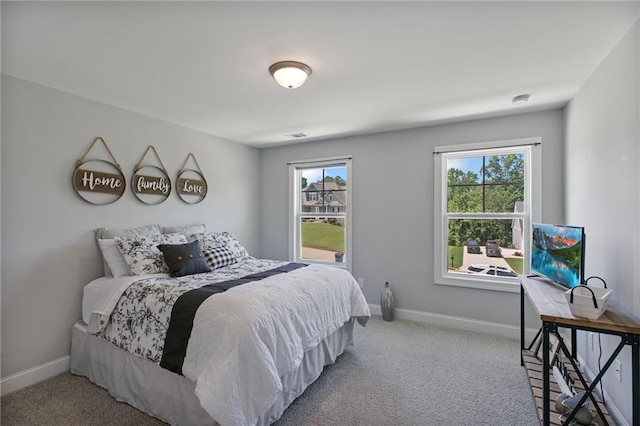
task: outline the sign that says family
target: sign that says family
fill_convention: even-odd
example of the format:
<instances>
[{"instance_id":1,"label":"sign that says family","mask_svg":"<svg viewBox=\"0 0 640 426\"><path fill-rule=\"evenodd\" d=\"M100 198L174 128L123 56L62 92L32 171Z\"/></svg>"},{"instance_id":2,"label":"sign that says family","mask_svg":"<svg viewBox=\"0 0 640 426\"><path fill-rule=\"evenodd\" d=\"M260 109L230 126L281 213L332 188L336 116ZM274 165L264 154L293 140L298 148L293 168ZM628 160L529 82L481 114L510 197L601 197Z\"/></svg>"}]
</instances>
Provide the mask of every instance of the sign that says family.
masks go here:
<instances>
[{"instance_id":1,"label":"sign that says family","mask_svg":"<svg viewBox=\"0 0 640 426\"><path fill-rule=\"evenodd\" d=\"M169 181L164 177L160 177L140 175L134 175L133 182L133 188L136 193L150 194L167 195L169 194L171 185Z\"/></svg>"}]
</instances>

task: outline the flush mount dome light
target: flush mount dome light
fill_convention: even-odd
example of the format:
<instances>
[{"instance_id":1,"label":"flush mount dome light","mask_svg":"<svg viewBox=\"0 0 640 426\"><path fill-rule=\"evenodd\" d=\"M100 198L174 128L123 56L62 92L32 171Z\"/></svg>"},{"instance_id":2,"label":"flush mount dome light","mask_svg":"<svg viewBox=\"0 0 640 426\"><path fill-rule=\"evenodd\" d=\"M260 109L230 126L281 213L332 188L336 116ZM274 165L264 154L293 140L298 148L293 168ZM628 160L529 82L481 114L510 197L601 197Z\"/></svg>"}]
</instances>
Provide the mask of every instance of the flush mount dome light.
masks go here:
<instances>
[{"instance_id":1,"label":"flush mount dome light","mask_svg":"<svg viewBox=\"0 0 640 426\"><path fill-rule=\"evenodd\" d=\"M516 96L512 99L512 103L515 105L518 105L527 103L529 99L530 95L528 94L523 94Z\"/></svg>"},{"instance_id":2,"label":"flush mount dome light","mask_svg":"<svg viewBox=\"0 0 640 426\"><path fill-rule=\"evenodd\" d=\"M292 89L299 87L305 82L312 72L311 68L307 65L303 63L294 61L282 61L273 64L269 68L269 72L278 83L285 88Z\"/></svg>"}]
</instances>

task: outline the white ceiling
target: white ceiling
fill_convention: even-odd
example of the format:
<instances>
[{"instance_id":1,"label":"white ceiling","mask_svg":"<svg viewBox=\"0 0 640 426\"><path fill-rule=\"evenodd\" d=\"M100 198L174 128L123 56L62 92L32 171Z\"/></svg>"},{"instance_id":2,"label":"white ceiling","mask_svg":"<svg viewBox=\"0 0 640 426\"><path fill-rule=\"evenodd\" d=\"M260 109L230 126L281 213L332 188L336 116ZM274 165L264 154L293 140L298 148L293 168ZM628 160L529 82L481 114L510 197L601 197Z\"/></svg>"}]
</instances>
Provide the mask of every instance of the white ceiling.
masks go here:
<instances>
[{"instance_id":1,"label":"white ceiling","mask_svg":"<svg viewBox=\"0 0 640 426\"><path fill-rule=\"evenodd\" d=\"M328 2L241 2L2 2L2 73L17 77L245 144L261 147L428 125L438 123L561 107L570 99L640 15L639 2ZM306 62L314 71L305 85L292 91L278 86L268 73L268 66L283 59ZM524 93L532 94L527 106L512 106L511 97ZM302 132L308 137L296 140L287 135Z\"/></svg>"}]
</instances>

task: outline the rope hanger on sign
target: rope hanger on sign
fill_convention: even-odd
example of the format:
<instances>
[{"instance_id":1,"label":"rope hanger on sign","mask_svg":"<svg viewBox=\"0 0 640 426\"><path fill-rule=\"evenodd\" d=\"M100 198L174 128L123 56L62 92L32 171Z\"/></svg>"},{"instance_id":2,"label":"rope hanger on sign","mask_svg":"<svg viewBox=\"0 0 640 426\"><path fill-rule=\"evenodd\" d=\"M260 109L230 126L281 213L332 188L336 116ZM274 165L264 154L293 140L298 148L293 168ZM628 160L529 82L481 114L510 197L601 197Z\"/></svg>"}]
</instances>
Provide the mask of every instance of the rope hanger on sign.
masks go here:
<instances>
[{"instance_id":1,"label":"rope hanger on sign","mask_svg":"<svg viewBox=\"0 0 640 426\"><path fill-rule=\"evenodd\" d=\"M193 153L189 153L181 165L177 177L177 194L181 200L188 204L196 204L202 201L207 194L208 186L201 169ZM184 168L191 157L197 169ZM185 178L184 175L190 173L198 178Z\"/></svg>"},{"instance_id":2,"label":"rope hanger on sign","mask_svg":"<svg viewBox=\"0 0 640 426\"><path fill-rule=\"evenodd\" d=\"M157 160L161 167L159 168L166 174L168 174L166 169L159 156L155 148L151 145L149 145L142 156L140 160L136 165L134 169L134 173L135 173L144 167L149 167L147 166L141 166L142 162L150 150L152 150Z\"/></svg>"},{"instance_id":3,"label":"rope hanger on sign","mask_svg":"<svg viewBox=\"0 0 640 426\"><path fill-rule=\"evenodd\" d=\"M144 152L140 160L134 168L134 175L131 182L132 189L138 200L146 204L151 205L159 204L167 199L171 192L171 182L168 173L155 148L150 144ZM151 149L160 166L152 165L143 165L141 164ZM144 175L137 173L144 169L155 170L155 175ZM156 196L163 197L155 201L151 200ZM158 173L164 176L157 176Z\"/></svg>"},{"instance_id":4,"label":"rope hanger on sign","mask_svg":"<svg viewBox=\"0 0 640 426\"><path fill-rule=\"evenodd\" d=\"M121 171L121 165L118 163L110 149L102 137L98 136L94 140L90 145L81 158L76 161L75 165L78 167L85 162L85 158L94 146L96 142L101 141L109 155L111 156L114 165Z\"/></svg>"},{"instance_id":5,"label":"rope hanger on sign","mask_svg":"<svg viewBox=\"0 0 640 426\"><path fill-rule=\"evenodd\" d=\"M98 205L103 205L110 204L120 199L125 190L126 184L126 180L119 163L102 137L98 136L92 142L81 157L75 163L75 167L72 177L72 186L77 195L85 201L91 204ZM101 159L87 159L87 156L99 140L102 144L112 161ZM112 173L111 167L115 173Z\"/></svg>"}]
</instances>

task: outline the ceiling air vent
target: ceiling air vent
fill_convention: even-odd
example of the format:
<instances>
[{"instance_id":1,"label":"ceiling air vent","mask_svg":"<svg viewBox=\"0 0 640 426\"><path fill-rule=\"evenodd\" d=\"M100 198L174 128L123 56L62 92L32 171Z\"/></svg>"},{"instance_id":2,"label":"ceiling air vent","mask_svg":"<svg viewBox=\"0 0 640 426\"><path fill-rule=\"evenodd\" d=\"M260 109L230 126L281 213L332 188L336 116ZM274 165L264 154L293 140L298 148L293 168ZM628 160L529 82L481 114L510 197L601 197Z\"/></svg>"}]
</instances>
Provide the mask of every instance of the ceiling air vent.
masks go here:
<instances>
[{"instance_id":1,"label":"ceiling air vent","mask_svg":"<svg viewBox=\"0 0 640 426\"><path fill-rule=\"evenodd\" d=\"M297 133L296 133L285 135L286 136L296 138L302 138L308 136L305 133L299 132Z\"/></svg>"}]
</instances>

